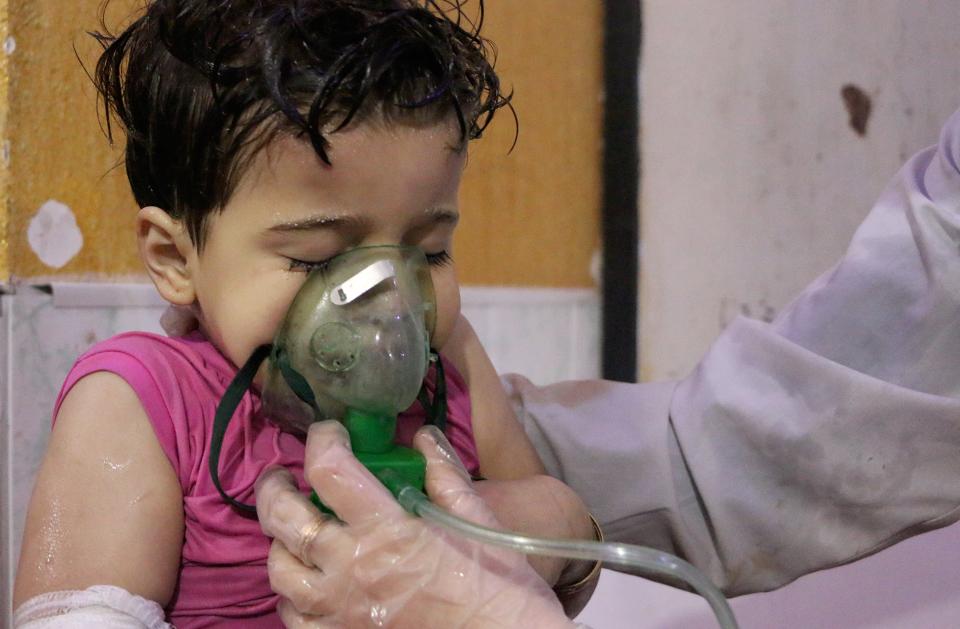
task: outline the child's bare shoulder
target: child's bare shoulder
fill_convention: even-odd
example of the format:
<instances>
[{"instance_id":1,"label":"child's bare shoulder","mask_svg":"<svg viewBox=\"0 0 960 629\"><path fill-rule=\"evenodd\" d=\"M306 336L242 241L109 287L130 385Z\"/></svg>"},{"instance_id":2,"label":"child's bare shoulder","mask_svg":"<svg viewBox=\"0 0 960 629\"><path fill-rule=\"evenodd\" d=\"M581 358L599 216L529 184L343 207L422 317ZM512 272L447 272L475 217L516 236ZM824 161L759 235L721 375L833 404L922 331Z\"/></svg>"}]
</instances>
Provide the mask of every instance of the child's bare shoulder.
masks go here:
<instances>
[{"instance_id":1,"label":"child's bare shoulder","mask_svg":"<svg viewBox=\"0 0 960 629\"><path fill-rule=\"evenodd\" d=\"M179 481L152 428L137 394L121 376L105 371L97 371L81 377L63 397L29 507L15 593L17 604L43 592L112 584L163 604L173 595L183 530L182 498Z\"/></svg>"}]
</instances>

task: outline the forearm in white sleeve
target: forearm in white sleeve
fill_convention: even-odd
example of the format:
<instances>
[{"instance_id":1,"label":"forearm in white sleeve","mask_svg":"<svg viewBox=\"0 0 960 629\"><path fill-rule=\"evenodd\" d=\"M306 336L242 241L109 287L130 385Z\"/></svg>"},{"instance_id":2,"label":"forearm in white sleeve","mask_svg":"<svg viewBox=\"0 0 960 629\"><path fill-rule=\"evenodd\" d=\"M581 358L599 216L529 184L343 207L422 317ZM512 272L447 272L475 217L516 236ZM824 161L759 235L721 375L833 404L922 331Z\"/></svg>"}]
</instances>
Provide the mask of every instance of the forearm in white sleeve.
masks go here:
<instances>
[{"instance_id":1,"label":"forearm in white sleeve","mask_svg":"<svg viewBox=\"0 0 960 629\"><path fill-rule=\"evenodd\" d=\"M16 611L13 626L17 629L171 629L171 625L165 622L164 613L159 604L114 586L99 585L80 591L59 591L38 595L23 603Z\"/></svg>"},{"instance_id":2,"label":"forearm in white sleeve","mask_svg":"<svg viewBox=\"0 0 960 629\"><path fill-rule=\"evenodd\" d=\"M707 521L669 419L669 410L677 383L630 384L605 381L569 381L539 388L517 374L503 377L503 382L528 435L550 474L563 480L579 494L602 527L606 539L654 547L684 557L716 578L723 570L712 541Z\"/></svg>"},{"instance_id":3,"label":"forearm in white sleeve","mask_svg":"<svg viewBox=\"0 0 960 629\"><path fill-rule=\"evenodd\" d=\"M952 116L937 146L921 153L905 165L855 235L844 259L791 303L771 325L738 318L723 333L691 375L676 385L604 385L571 382L540 389L518 379L506 381L530 435L549 468L576 489L600 518L610 538L659 547L686 556L732 595L776 588L808 572L852 561L914 534L951 523L960 517L960 174L960 114Z\"/></svg>"}]
</instances>

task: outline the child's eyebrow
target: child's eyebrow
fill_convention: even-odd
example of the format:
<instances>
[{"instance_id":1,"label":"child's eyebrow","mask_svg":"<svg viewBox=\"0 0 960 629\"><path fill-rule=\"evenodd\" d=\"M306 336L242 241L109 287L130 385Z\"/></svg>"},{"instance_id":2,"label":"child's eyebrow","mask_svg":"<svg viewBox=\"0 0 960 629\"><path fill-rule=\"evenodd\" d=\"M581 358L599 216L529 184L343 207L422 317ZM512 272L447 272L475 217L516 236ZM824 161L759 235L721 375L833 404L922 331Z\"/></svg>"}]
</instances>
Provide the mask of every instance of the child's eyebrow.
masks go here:
<instances>
[{"instance_id":1,"label":"child's eyebrow","mask_svg":"<svg viewBox=\"0 0 960 629\"><path fill-rule=\"evenodd\" d=\"M458 211L454 209L443 207L428 208L425 213L428 219L437 223L447 223L455 226L459 221L460 215Z\"/></svg>"},{"instance_id":2,"label":"child's eyebrow","mask_svg":"<svg viewBox=\"0 0 960 629\"><path fill-rule=\"evenodd\" d=\"M338 216L322 215L318 215L279 223L268 228L268 232L277 233L299 232L326 229L335 229L348 226L361 227L369 223L365 218L351 215ZM429 222L450 224L455 226L459 221L460 216L457 210L445 207L436 207L425 210L424 215Z\"/></svg>"},{"instance_id":3,"label":"child's eyebrow","mask_svg":"<svg viewBox=\"0 0 960 629\"><path fill-rule=\"evenodd\" d=\"M281 233L290 232L310 231L320 229L332 229L349 225L361 225L366 222L361 218L353 216L341 216L317 215L313 216L280 223L271 226L268 231Z\"/></svg>"}]
</instances>

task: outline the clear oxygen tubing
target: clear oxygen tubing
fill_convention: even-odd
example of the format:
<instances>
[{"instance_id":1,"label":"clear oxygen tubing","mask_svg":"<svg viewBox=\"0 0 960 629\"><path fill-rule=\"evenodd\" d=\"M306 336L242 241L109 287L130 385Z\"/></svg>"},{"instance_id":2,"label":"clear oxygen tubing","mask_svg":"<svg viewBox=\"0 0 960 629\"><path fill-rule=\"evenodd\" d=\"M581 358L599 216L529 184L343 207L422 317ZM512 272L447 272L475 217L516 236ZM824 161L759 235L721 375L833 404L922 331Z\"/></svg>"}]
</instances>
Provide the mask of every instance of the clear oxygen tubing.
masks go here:
<instances>
[{"instance_id":1,"label":"clear oxygen tubing","mask_svg":"<svg viewBox=\"0 0 960 629\"><path fill-rule=\"evenodd\" d=\"M397 498L401 505L409 512L439 525L460 535L483 543L507 548L530 554L565 557L575 559L596 561L637 568L656 575L672 577L686 583L707 601L722 629L738 629L737 621L726 599L716 586L691 564L670 554L652 549L628 544L582 540L552 540L536 538L510 532L500 531L478 525L448 513L432 503L426 495L408 484L400 489Z\"/></svg>"}]
</instances>

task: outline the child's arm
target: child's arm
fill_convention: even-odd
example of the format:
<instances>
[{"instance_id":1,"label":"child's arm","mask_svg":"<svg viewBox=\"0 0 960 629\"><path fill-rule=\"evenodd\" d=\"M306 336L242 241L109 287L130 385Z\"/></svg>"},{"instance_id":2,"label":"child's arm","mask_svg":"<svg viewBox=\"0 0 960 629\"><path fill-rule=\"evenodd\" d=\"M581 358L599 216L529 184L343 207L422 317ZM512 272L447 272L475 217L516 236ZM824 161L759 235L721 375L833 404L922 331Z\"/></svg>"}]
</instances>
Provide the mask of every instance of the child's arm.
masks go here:
<instances>
[{"instance_id":1,"label":"child's arm","mask_svg":"<svg viewBox=\"0 0 960 629\"><path fill-rule=\"evenodd\" d=\"M471 325L464 317L460 316L449 339L444 345L442 354L451 361L464 378L468 387L472 411L472 425L480 462L480 472L485 478L493 480L512 480L545 473L545 469L514 413L494 368Z\"/></svg>"},{"instance_id":2,"label":"child's arm","mask_svg":"<svg viewBox=\"0 0 960 629\"><path fill-rule=\"evenodd\" d=\"M118 375L100 371L80 379L62 402L29 506L14 594L14 608L38 594L67 590L82 590L94 585L114 585L164 606L170 601L176 581L183 535L183 511L180 484L170 463L162 451L145 412L133 390Z\"/></svg>"},{"instance_id":3,"label":"child's arm","mask_svg":"<svg viewBox=\"0 0 960 629\"><path fill-rule=\"evenodd\" d=\"M545 476L545 468L516 417L495 369L470 324L461 315L442 353L463 375L469 390L472 409L472 426L478 450L481 474L491 481L477 483L477 491L490 505L500 522L508 529L542 537L593 539L595 532L587 510L575 492L560 481ZM574 582L590 571L592 564L559 558L530 556L530 562L538 573L551 585ZM577 602L585 604L595 583L595 578L584 598Z\"/></svg>"}]
</instances>

